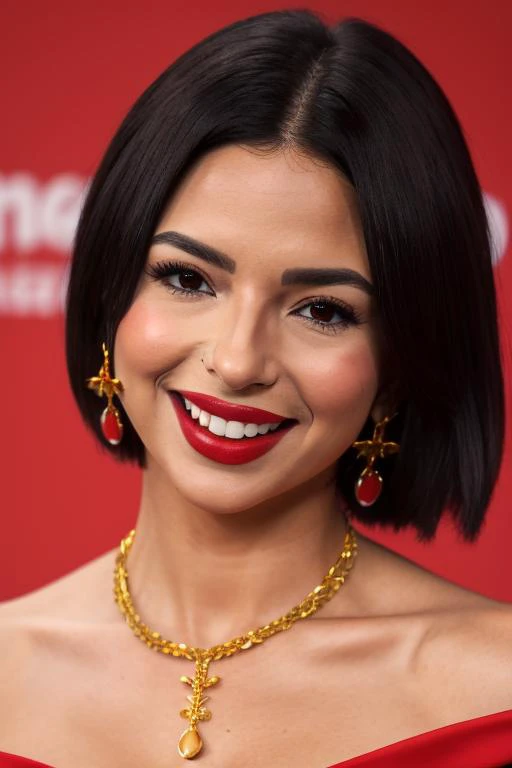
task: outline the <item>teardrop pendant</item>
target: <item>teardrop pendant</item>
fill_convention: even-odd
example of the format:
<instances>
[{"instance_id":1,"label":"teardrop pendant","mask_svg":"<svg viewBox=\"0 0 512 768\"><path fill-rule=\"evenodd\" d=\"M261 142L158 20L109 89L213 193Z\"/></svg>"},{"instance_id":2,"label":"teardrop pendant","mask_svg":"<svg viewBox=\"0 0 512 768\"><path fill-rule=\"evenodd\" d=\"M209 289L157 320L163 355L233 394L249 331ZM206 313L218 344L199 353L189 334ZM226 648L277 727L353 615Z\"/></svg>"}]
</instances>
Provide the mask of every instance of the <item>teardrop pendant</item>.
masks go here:
<instances>
[{"instance_id":1,"label":"teardrop pendant","mask_svg":"<svg viewBox=\"0 0 512 768\"><path fill-rule=\"evenodd\" d=\"M195 726L190 726L182 734L178 743L178 751L180 756L186 759L192 759L201 751L203 744L200 736Z\"/></svg>"},{"instance_id":2,"label":"teardrop pendant","mask_svg":"<svg viewBox=\"0 0 512 768\"><path fill-rule=\"evenodd\" d=\"M374 470L370 470L366 468L358 478L355 489L355 495L358 502L361 506L367 507L372 505L377 500L381 493L383 484L382 477Z\"/></svg>"},{"instance_id":3,"label":"teardrop pendant","mask_svg":"<svg viewBox=\"0 0 512 768\"><path fill-rule=\"evenodd\" d=\"M109 443L113 445L117 445L121 442L123 431L123 426L116 408L107 406L104 410L101 416L101 427L104 436Z\"/></svg>"}]
</instances>

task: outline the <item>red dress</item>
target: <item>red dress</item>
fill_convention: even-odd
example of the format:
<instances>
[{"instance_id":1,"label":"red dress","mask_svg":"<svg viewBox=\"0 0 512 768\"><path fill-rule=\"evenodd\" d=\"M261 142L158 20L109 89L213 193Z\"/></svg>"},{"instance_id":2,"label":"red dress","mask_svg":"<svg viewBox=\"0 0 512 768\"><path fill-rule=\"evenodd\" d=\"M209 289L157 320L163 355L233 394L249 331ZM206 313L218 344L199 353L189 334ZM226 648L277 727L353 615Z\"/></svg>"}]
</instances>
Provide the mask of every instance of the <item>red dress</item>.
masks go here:
<instances>
[{"instance_id":1,"label":"red dress","mask_svg":"<svg viewBox=\"0 0 512 768\"><path fill-rule=\"evenodd\" d=\"M409 738L333 765L327 768L512 768L512 709L505 711L456 723ZM0 751L0 768L53 768L46 764Z\"/></svg>"}]
</instances>

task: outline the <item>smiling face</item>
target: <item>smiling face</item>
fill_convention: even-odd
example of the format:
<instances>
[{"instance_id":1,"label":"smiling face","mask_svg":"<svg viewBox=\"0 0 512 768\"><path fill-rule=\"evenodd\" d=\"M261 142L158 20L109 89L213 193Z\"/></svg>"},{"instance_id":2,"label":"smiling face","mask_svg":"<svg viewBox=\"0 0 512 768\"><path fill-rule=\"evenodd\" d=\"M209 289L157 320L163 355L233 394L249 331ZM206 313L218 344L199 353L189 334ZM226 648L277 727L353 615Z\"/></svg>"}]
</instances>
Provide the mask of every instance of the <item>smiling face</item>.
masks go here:
<instances>
[{"instance_id":1,"label":"smiling face","mask_svg":"<svg viewBox=\"0 0 512 768\"><path fill-rule=\"evenodd\" d=\"M380 342L369 268L352 188L331 167L293 152L265 153L230 145L207 154L188 172L160 220L133 303L119 325L115 345L115 374L124 384L122 403L148 454L148 472L157 471L186 499L202 508L226 513L246 509L290 491L306 492L333 477L336 460L351 446L371 411L375 419L384 415L375 404L379 386ZM230 438L216 438L197 421L193 422L169 391L195 393L261 409L296 421L289 431L269 432L265 438L272 447L230 462L220 444ZM201 450L201 432L210 436L220 450ZM261 437L243 439L256 445ZM200 442L190 438L192 428Z\"/></svg>"}]
</instances>

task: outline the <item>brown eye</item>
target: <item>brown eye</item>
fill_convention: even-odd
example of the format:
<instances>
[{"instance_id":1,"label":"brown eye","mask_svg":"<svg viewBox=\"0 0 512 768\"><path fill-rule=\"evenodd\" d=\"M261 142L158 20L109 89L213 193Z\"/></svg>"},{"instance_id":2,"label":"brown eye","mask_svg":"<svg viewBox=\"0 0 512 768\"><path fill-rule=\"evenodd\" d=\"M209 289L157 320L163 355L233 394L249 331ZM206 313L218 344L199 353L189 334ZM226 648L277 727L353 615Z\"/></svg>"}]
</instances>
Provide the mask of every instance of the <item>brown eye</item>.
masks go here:
<instances>
[{"instance_id":1,"label":"brown eye","mask_svg":"<svg viewBox=\"0 0 512 768\"><path fill-rule=\"evenodd\" d=\"M321 302L311 303L311 317L316 320L323 322L330 322L338 309L331 304Z\"/></svg>"},{"instance_id":2,"label":"brown eye","mask_svg":"<svg viewBox=\"0 0 512 768\"><path fill-rule=\"evenodd\" d=\"M304 321L317 329L327 333L336 333L348 327L360 325L362 321L360 317L353 307L337 299L331 299L319 297L302 306L294 313ZM308 315L301 313L307 311Z\"/></svg>"},{"instance_id":3,"label":"brown eye","mask_svg":"<svg viewBox=\"0 0 512 768\"><path fill-rule=\"evenodd\" d=\"M208 291L204 291L199 287L203 284L208 285L207 281L200 272L181 262L168 261L150 265L146 268L146 273L155 280L161 283L172 292L193 298L207 295L213 295Z\"/></svg>"},{"instance_id":4,"label":"brown eye","mask_svg":"<svg viewBox=\"0 0 512 768\"><path fill-rule=\"evenodd\" d=\"M191 270L186 271L181 271L179 274L179 283L181 287L187 290L198 290L201 285L203 281L202 276L198 273Z\"/></svg>"}]
</instances>

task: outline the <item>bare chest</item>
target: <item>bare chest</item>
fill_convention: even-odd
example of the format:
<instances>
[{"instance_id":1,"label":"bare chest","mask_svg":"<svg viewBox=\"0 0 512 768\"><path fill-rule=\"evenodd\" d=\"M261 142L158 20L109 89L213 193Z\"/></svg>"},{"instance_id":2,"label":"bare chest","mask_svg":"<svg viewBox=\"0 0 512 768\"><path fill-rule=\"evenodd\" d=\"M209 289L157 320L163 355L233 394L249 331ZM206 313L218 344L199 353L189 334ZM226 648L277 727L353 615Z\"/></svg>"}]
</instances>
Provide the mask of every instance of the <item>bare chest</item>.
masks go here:
<instances>
[{"instance_id":1,"label":"bare chest","mask_svg":"<svg viewBox=\"0 0 512 768\"><path fill-rule=\"evenodd\" d=\"M314 643L309 632L297 628L294 635L278 637L249 652L212 663L209 674L220 676L220 681L205 692L208 697L201 705L206 717L197 724L203 746L194 761L205 768L233 768L249 764L253 768L294 765L298 768L327 768L355 756L444 724L419 689L419 683L412 670L412 640L409 645L378 637L335 643L331 632L319 633L317 624ZM12 690L12 701L0 725L0 748L48 763L56 768L108 768L121 764L126 768L176 768L187 763L178 753L178 743L190 721L179 713L191 707L191 688L179 678L194 673L193 663L149 651L133 637L133 645L99 645L93 651L67 647L57 654L54 647L31 663L24 685Z\"/></svg>"}]
</instances>

